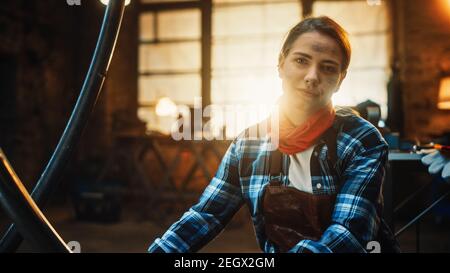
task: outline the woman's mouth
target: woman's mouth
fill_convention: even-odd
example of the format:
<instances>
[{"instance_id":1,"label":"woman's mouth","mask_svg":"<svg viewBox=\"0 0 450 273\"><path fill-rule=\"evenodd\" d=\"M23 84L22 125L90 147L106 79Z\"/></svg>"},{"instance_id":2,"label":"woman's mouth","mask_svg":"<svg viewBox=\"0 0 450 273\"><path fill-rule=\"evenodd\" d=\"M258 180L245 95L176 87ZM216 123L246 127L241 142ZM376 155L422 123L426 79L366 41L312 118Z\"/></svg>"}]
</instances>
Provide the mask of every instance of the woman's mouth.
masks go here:
<instances>
[{"instance_id":1,"label":"woman's mouth","mask_svg":"<svg viewBox=\"0 0 450 273\"><path fill-rule=\"evenodd\" d=\"M319 97L321 92L320 92L317 90L312 90L300 89L299 91L306 95L306 96L311 97Z\"/></svg>"}]
</instances>

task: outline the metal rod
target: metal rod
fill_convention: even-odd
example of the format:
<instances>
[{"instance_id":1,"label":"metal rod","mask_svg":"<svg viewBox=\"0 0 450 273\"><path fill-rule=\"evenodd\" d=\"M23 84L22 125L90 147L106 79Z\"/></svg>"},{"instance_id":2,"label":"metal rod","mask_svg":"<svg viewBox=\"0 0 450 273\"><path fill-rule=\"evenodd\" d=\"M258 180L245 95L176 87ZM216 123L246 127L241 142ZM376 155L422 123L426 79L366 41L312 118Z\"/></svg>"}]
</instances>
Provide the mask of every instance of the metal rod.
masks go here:
<instances>
[{"instance_id":1,"label":"metal rod","mask_svg":"<svg viewBox=\"0 0 450 273\"><path fill-rule=\"evenodd\" d=\"M450 193L450 191L448 191L435 201L428 207L424 210L412 220L395 233L395 237L399 237L398 236L412 225L414 224L429 212L435 206L440 202L446 198Z\"/></svg>"},{"instance_id":2,"label":"metal rod","mask_svg":"<svg viewBox=\"0 0 450 273\"><path fill-rule=\"evenodd\" d=\"M79 96L66 127L52 156L34 189L31 195L34 200L39 207L44 207L53 191L58 187L61 175L72 153L74 146L79 142L82 132L95 105L103 85L113 53L116 43L124 11L125 0L110 0L105 11L103 21L92 60ZM23 239L12 224L0 242L0 252L14 252L18 247Z\"/></svg>"},{"instance_id":3,"label":"metal rod","mask_svg":"<svg viewBox=\"0 0 450 273\"><path fill-rule=\"evenodd\" d=\"M408 203L412 200L420 193L426 189L427 187L431 185L431 182L429 182L422 186L412 194L410 195L405 199L397 206L396 206L394 210L394 214L399 213L397 212L401 209Z\"/></svg>"},{"instance_id":4,"label":"metal rod","mask_svg":"<svg viewBox=\"0 0 450 273\"><path fill-rule=\"evenodd\" d=\"M49 252L70 253L70 250L63 240L54 229L40 210L29 194L10 164L0 147L0 205L6 213L16 224L19 231L31 245L35 251L42 252Z\"/></svg>"},{"instance_id":5,"label":"metal rod","mask_svg":"<svg viewBox=\"0 0 450 273\"><path fill-rule=\"evenodd\" d=\"M416 227L416 252L419 253L420 251L420 221L421 223L420 218L417 222Z\"/></svg>"}]
</instances>

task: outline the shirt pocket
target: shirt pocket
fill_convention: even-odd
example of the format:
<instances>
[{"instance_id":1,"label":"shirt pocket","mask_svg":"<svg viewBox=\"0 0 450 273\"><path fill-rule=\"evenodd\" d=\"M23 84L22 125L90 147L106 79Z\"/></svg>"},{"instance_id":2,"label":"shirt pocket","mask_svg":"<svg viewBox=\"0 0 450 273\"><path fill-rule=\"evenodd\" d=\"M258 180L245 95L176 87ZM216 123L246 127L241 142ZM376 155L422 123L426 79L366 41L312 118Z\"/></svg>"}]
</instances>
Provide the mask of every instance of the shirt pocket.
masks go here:
<instances>
[{"instance_id":1,"label":"shirt pocket","mask_svg":"<svg viewBox=\"0 0 450 273\"><path fill-rule=\"evenodd\" d=\"M320 174L316 177L312 176L312 183L313 189L316 194L333 194L337 192L338 188L338 176L336 167L338 162L332 162L328 154L328 149L326 145L324 145L319 152L317 159L319 164L318 165L320 168Z\"/></svg>"}]
</instances>

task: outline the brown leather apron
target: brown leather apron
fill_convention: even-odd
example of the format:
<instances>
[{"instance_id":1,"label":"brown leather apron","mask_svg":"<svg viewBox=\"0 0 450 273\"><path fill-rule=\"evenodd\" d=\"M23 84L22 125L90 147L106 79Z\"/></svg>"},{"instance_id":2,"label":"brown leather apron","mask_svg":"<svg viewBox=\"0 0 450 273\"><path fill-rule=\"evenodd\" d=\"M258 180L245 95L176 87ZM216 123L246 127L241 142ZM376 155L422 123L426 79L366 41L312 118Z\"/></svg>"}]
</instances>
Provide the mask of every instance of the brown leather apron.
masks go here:
<instances>
[{"instance_id":1,"label":"brown leather apron","mask_svg":"<svg viewBox=\"0 0 450 273\"><path fill-rule=\"evenodd\" d=\"M270 160L270 176L279 175L278 178L272 179L266 187L263 198L263 214L265 221L265 232L268 239L278 247L281 252L286 252L296 245L300 241L306 239L315 240L319 240L324 232L331 223L331 218L335 203L336 198L336 194L328 195L316 195L301 191L295 188L282 185L280 180L282 176L282 154L278 150L272 153Z\"/></svg>"}]
</instances>

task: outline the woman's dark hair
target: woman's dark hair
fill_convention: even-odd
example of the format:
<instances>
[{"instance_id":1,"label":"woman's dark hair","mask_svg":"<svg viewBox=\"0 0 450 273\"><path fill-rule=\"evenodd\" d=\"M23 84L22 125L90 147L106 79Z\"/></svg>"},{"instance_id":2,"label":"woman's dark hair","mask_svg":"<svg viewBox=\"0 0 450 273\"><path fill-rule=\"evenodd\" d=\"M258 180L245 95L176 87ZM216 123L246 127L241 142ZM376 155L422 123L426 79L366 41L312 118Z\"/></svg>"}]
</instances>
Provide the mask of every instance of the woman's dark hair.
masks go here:
<instances>
[{"instance_id":1,"label":"woman's dark hair","mask_svg":"<svg viewBox=\"0 0 450 273\"><path fill-rule=\"evenodd\" d=\"M347 33L340 25L330 18L326 16L322 16L318 17L313 17L307 18L303 20L293 27L289 32L283 44L279 57L278 64L280 65L284 60L289 53L293 43L299 36L305 33L312 32L318 32L324 35L328 36L337 42L342 51L343 57L341 68L342 71L346 71L349 65L351 56L351 49Z\"/></svg>"}]
</instances>

